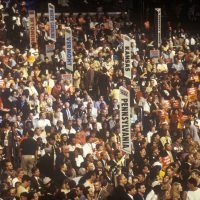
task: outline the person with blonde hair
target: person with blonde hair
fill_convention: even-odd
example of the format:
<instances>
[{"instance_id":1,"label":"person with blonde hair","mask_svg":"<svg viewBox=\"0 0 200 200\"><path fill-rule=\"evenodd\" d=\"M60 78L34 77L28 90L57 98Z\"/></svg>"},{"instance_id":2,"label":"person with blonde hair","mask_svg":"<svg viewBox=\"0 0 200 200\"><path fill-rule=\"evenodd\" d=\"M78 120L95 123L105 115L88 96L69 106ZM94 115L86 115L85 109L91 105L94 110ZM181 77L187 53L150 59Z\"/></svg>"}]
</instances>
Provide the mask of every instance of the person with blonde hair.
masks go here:
<instances>
[{"instance_id":1,"label":"person with blonde hair","mask_svg":"<svg viewBox=\"0 0 200 200\"><path fill-rule=\"evenodd\" d=\"M174 182L172 185L171 190L171 194L172 200L180 200L181 199L180 194L182 191L182 187L180 183L178 182Z\"/></svg>"},{"instance_id":2,"label":"person with blonde hair","mask_svg":"<svg viewBox=\"0 0 200 200\"><path fill-rule=\"evenodd\" d=\"M14 188L15 186L15 185L17 182L22 183L22 179L24 175L24 170L22 168L18 168L17 171L17 176L12 180L12 184Z\"/></svg>"}]
</instances>

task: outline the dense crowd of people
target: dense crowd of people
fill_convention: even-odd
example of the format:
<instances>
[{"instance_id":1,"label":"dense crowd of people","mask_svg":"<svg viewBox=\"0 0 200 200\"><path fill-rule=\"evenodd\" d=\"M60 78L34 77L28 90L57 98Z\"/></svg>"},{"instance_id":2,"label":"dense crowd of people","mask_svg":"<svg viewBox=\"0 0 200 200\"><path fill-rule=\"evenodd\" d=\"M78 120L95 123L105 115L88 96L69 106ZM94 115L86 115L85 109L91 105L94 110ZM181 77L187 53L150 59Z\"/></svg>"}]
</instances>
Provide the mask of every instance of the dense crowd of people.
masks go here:
<instances>
[{"instance_id":1,"label":"dense crowd of people","mask_svg":"<svg viewBox=\"0 0 200 200\"><path fill-rule=\"evenodd\" d=\"M192 34L180 24L174 26L169 21L162 37L162 43L157 51L152 24L145 22L144 27L139 27L131 21L125 12L118 15L81 15L66 15L62 14L56 18L56 30L57 38L56 42L51 41L49 35L49 20L47 15L37 15L37 43L30 45L28 11L24 1L20 5L14 1L5 12L6 1L0 0L0 7L0 178L0 197L4 200L46 200L51 199L62 200L66 199L77 200L178 200L198 200L200 193L200 140L199 136L200 122L200 56L200 39L198 34ZM128 154L121 149L120 140L119 86L126 87L130 92L131 130L132 153ZM124 56L122 34L128 35L131 39L131 81L123 76ZM73 73L66 68L65 27L71 27L73 34ZM55 50L51 56L46 52L46 45L55 45ZM65 74L72 79L65 79Z\"/></svg>"}]
</instances>

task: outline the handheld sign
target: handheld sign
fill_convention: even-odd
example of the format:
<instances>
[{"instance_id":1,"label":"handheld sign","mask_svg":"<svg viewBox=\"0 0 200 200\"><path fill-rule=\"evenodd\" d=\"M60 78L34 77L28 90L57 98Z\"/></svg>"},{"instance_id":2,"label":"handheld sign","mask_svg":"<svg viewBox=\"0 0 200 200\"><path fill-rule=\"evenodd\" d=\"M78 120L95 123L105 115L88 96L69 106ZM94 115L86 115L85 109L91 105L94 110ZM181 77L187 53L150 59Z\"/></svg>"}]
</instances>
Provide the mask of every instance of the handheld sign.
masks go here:
<instances>
[{"instance_id":1,"label":"handheld sign","mask_svg":"<svg viewBox=\"0 0 200 200\"><path fill-rule=\"evenodd\" d=\"M51 40L56 42L56 33L55 18L55 7L54 5L49 3L48 6L49 20L50 30L50 34L49 36Z\"/></svg>"},{"instance_id":2,"label":"handheld sign","mask_svg":"<svg viewBox=\"0 0 200 200\"><path fill-rule=\"evenodd\" d=\"M68 27L65 31L65 39L66 55L66 68L73 72L73 50L72 35L72 30L69 28Z\"/></svg>"},{"instance_id":3,"label":"handheld sign","mask_svg":"<svg viewBox=\"0 0 200 200\"><path fill-rule=\"evenodd\" d=\"M30 42L30 46L32 46L32 44L37 43L36 30L36 23L35 12L34 10L30 10L29 13L29 32Z\"/></svg>"},{"instance_id":4,"label":"handheld sign","mask_svg":"<svg viewBox=\"0 0 200 200\"><path fill-rule=\"evenodd\" d=\"M62 74L62 80L66 81L67 79L69 82L69 83L73 84L73 79L72 74Z\"/></svg>"},{"instance_id":5,"label":"handheld sign","mask_svg":"<svg viewBox=\"0 0 200 200\"><path fill-rule=\"evenodd\" d=\"M131 154L131 138L130 121L130 93L127 89L122 86L119 88L120 92L120 133L121 147L123 151L128 153Z\"/></svg>"},{"instance_id":6,"label":"handheld sign","mask_svg":"<svg viewBox=\"0 0 200 200\"><path fill-rule=\"evenodd\" d=\"M197 100L198 89L195 87L191 88L188 88L187 90L188 98L189 102L193 102Z\"/></svg>"},{"instance_id":7,"label":"handheld sign","mask_svg":"<svg viewBox=\"0 0 200 200\"><path fill-rule=\"evenodd\" d=\"M150 50L150 58L159 58L160 56L160 51L158 50Z\"/></svg>"},{"instance_id":8,"label":"handheld sign","mask_svg":"<svg viewBox=\"0 0 200 200\"><path fill-rule=\"evenodd\" d=\"M124 77L129 78L127 79L131 79L131 42L130 38L126 35L123 35L124 51Z\"/></svg>"},{"instance_id":9,"label":"handheld sign","mask_svg":"<svg viewBox=\"0 0 200 200\"><path fill-rule=\"evenodd\" d=\"M51 62L52 60L52 56L54 55L55 45L56 44L50 44L46 45L46 57L48 57Z\"/></svg>"}]
</instances>

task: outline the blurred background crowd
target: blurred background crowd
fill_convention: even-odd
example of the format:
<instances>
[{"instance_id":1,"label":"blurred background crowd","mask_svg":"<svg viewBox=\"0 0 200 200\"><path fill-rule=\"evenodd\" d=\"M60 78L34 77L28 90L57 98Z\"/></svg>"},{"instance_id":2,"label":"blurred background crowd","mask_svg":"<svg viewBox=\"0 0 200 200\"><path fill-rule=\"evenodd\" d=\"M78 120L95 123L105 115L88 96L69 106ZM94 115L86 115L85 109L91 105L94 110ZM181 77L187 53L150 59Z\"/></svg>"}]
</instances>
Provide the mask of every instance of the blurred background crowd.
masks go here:
<instances>
[{"instance_id":1,"label":"blurred background crowd","mask_svg":"<svg viewBox=\"0 0 200 200\"><path fill-rule=\"evenodd\" d=\"M0 0L0 197L4 200L54 200L74 199L79 200L160 200L178 200L182 199L198 200L200 193L200 92L200 57L199 19L200 13L198 1L193 0L183 1L137 1L113 0L95 1L91 0L77 1L66 0L60 1L16 1ZM119 86L123 86L130 91L131 131L132 152L129 156L120 149ZM124 56L122 34L128 35L131 39L131 79L126 79L123 74L123 64ZM74 71L70 72L66 67L65 32L65 27L71 27L73 35L73 63ZM153 15L155 7L162 7L162 44L156 49ZM56 8L56 42L51 41L49 35L49 19L47 13L47 2L53 3ZM30 46L28 9L35 9L37 13L37 42ZM46 51L46 45L54 45L55 49L50 56Z\"/></svg>"}]
</instances>

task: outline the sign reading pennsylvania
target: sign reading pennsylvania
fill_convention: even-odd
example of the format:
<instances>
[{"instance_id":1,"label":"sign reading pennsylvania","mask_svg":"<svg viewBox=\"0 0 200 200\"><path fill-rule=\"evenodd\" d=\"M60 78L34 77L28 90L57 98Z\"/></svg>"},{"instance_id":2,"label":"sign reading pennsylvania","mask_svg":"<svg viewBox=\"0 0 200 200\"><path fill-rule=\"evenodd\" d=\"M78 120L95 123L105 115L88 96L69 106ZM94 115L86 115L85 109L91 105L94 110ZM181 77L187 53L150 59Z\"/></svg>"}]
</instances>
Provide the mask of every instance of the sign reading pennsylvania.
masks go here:
<instances>
[{"instance_id":1,"label":"sign reading pennsylvania","mask_svg":"<svg viewBox=\"0 0 200 200\"><path fill-rule=\"evenodd\" d=\"M124 77L131 79L131 41L129 37L125 35L123 35L124 51Z\"/></svg>"},{"instance_id":2,"label":"sign reading pennsylvania","mask_svg":"<svg viewBox=\"0 0 200 200\"><path fill-rule=\"evenodd\" d=\"M121 146L122 150L130 154L131 152L131 139L130 122L130 92L125 88L121 86L119 89L120 91L120 134Z\"/></svg>"},{"instance_id":3,"label":"sign reading pennsylvania","mask_svg":"<svg viewBox=\"0 0 200 200\"><path fill-rule=\"evenodd\" d=\"M56 41L56 33L55 18L55 6L49 3L48 6L49 20L50 30L50 34L49 36L52 41Z\"/></svg>"},{"instance_id":4,"label":"sign reading pennsylvania","mask_svg":"<svg viewBox=\"0 0 200 200\"><path fill-rule=\"evenodd\" d=\"M66 68L70 70L71 71L73 71L73 50L72 35L72 30L69 28L68 27L65 31L65 39L66 55Z\"/></svg>"},{"instance_id":5,"label":"sign reading pennsylvania","mask_svg":"<svg viewBox=\"0 0 200 200\"><path fill-rule=\"evenodd\" d=\"M31 47L33 43L37 43L36 28L36 23L35 12L34 10L30 10L29 13L29 31L30 41L30 45Z\"/></svg>"}]
</instances>

